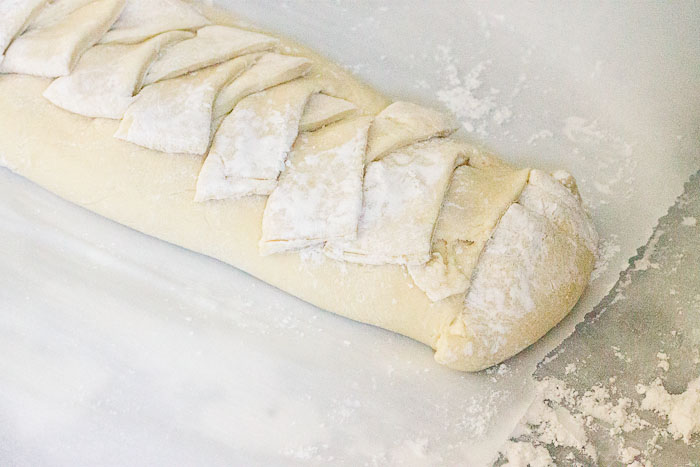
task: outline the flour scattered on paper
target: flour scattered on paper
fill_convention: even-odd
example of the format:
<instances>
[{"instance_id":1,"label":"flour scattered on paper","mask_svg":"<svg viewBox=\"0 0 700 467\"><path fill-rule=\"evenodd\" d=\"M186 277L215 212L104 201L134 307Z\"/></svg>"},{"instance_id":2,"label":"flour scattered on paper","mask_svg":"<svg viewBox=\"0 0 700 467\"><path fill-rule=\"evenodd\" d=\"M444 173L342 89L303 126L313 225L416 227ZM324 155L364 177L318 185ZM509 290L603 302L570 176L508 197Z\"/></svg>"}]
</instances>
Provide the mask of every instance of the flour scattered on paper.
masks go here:
<instances>
[{"instance_id":1,"label":"flour scattered on paper","mask_svg":"<svg viewBox=\"0 0 700 467\"><path fill-rule=\"evenodd\" d=\"M483 61L475 65L469 72L461 74L457 66L457 62L449 45L444 45L437 48L435 57L441 77L447 83L436 91L436 96L460 121L466 131L484 136L488 135L487 128L489 116L498 126L508 121L512 116L512 112L507 106L498 106L494 97L500 92L496 88L482 89L481 73L491 64L490 60Z\"/></svg>"},{"instance_id":2,"label":"flour scattered on paper","mask_svg":"<svg viewBox=\"0 0 700 467\"><path fill-rule=\"evenodd\" d=\"M606 238L601 239L599 243L598 256L590 278L591 282L596 280L603 275L603 274L608 268L612 260L620 253L621 249L618 239L618 235L614 234L611 234Z\"/></svg>"},{"instance_id":3,"label":"flour scattered on paper","mask_svg":"<svg viewBox=\"0 0 700 467\"><path fill-rule=\"evenodd\" d=\"M582 394L571 388L564 382L555 378L548 378L538 383L537 394L525 415L512 433L511 439L500 450L502 465L513 466L555 465L551 450L568 450L565 459L581 462L597 462L598 458L596 450L589 438L589 432L606 430L617 447L617 459L624 465L639 467L651 465L647 458L653 453L661 449L658 440L666 438L681 440L687 444L697 442L700 431L700 376L689 383L686 390L679 394L669 394L659 377L648 385L638 384L635 391L644 397L641 402L622 395L613 400L618 392L614 377L609 380L609 385L596 384ZM651 435L645 446L627 446L623 434L647 429ZM665 420L666 426L657 427L644 420L653 411ZM658 359L667 364L668 358L663 352L659 352Z\"/></svg>"},{"instance_id":4,"label":"flour scattered on paper","mask_svg":"<svg viewBox=\"0 0 700 467\"><path fill-rule=\"evenodd\" d=\"M500 127L510 122L523 123L525 116L512 110L518 107L516 100L527 83L527 74L520 73L510 92L503 92L494 86L489 75L491 69L499 65L488 58L473 63L463 68L450 44L437 46L434 56L439 84L435 91L436 98L459 120L466 131L482 138L491 137L493 133L516 140L509 129ZM548 139L562 138L573 144L572 152L574 157L586 160L596 168L596 178L591 180L582 179L578 180L581 185L590 189L596 196L587 195L586 199L593 204L593 208L610 204L613 197L630 198L634 195L637 163L634 156L635 146L600 123L597 119L573 115L563 119L560 129L541 128L530 135L524 142L531 146ZM418 88L430 88L423 79L415 83ZM527 52L523 58L523 63L527 63Z\"/></svg>"},{"instance_id":5,"label":"flour scattered on paper","mask_svg":"<svg viewBox=\"0 0 700 467\"><path fill-rule=\"evenodd\" d=\"M694 217L683 217L683 221L680 223L684 226L690 226L688 227L696 226L697 224L697 219Z\"/></svg>"},{"instance_id":6,"label":"flour scattered on paper","mask_svg":"<svg viewBox=\"0 0 700 467\"><path fill-rule=\"evenodd\" d=\"M554 466L554 461L545 447L525 442L508 441L504 447L503 454L507 461L501 467L547 467Z\"/></svg>"},{"instance_id":7,"label":"flour scattered on paper","mask_svg":"<svg viewBox=\"0 0 700 467\"><path fill-rule=\"evenodd\" d=\"M527 145L532 145L536 143L537 141L549 138L552 138L554 135L552 131L545 129L543 129L531 135L527 141Z\"/></svg>"},{"instance_id":8,"label":"flour scattered on paper","mask_svg":"<svg viewBox=\"0 0 700 467\"><path fill-rule=\"evenodd\" d=\"M580 156L586 159L586 155L581 153L581 149L596 155L591 163L595 164L600 176L590 182L592 188L596 190L600 196L599 204L609 204L607 198L614 196L631 197L636 189L634 173L637 166L637 162L634 157L634 145L620 137L602 128L596 120L591 120L578 116L570 116L564 120L561 132L569 141L576 144L576 150Z\"/></svg>"},{"instance_id":9,"label":"flour scattered on paper","mask_svg":"<svg viewBox=\"0 0 700 467\"><path fill-rule=\"evenodd\" d=\"M645 396L640 406L644 410L651 410L664 417L668 423L668 430L674 439L682 439L688 445L691 441L691 437L696 433L700 433L700 376L689 383L686 390L679 394L669 394L663 385L661 379L657 378L649 385L637 385L637 392Z\"/></svg>"}]
</instances>

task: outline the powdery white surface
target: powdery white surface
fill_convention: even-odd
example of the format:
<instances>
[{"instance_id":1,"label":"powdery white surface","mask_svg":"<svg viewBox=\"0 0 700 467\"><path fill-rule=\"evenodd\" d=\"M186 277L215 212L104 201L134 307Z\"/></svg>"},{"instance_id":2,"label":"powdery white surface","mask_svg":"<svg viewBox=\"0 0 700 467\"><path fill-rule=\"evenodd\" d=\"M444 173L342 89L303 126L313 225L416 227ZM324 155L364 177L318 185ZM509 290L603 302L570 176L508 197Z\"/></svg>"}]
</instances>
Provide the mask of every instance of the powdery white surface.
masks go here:
<instances>
[{"instance_id":1,"label":"powdery white surface","mask_svg":"<svg viewBox=\"0 0 700 467\"><path fill-rule=\"evenodd\" d=\"M134 95L140 90L144 75L152 61L157 58L158 51L169 44L191 37L191 33L183 31L174 31L164 33L142 43L136 44L117 44L99 45L88 50L82 57L70 75L56 79L46 89L42 95L55 105L75 113L91 117L120 119L134 99Z\"/></svg>"},{"instance_id":2,"label":"powdery white surface","mask_svg":"<svg viewBox=\"0 0 700 467\"><path fill-rule=\"evenodd\" d=\"M175 153L204 154L209 146L211 130L212 109L218 92L227 83L243 72L255 58L244 56L191 74L153 84L145 87L136 97L126 111L115 136L135 144L161 151Z\"/></svg>"},{"instance_id":3,"label":"powdery white surface","mask_svg":"<svg viewBox=\"0 0 700 467\"><path fill-rule=\"evenodd\" d=\"M639 385L636 390L645 396L640 407L646 410L652 410L668 419L668 430L676 440L682 438L684 442L689 444L692 436L700 431L700 376L689 383L686 390L679 394L669 394L664 387L661 380L657 378L649 385Z\"/></svg>"},{"instance_id":4,"label":"powdery white surface","mask_svg":"<svg viewBox=\"0 0 700 467\"><path fill-rule=\"evenodd\" d=\"M85 5L45 27L33 28L31 24L29 30L15 38L5 52L5 57L0 64L0 72L5 73L29 74L43 77L55 77L68 75L81 55L99 40L115 21L124 8L125 0L99 0Z\"/></svg>"},{"instance_id":5,"label":"powdery white surface","mask_svg":"<svg viewBox=\"0 0 700 467\"><path fill-rule=\"evenodd\" d=\"M697 219L694 217L684 217L682 223L682 225L690 227L697 225Z\"/></svg>"},{"instance_id":6,"label":"powdery white surface","mask_svg":"<svg viewBox=\"0 0 700 467\"><path fill-rule=\"evenodd\" d=\"M311 86L298 85L293 81L247 97L238 104L232 113L225 117L217 133L210 153L222 159L224 164L224 172L227 177L239 177L245 179L276 181L283 169L289 152L298 134L299 122L305 106L312 92ZM247 195L253 193L241 193Z\"/></svg>"},{"instance_id":7,"label":"powdery white surface","mask_svg":"<svg viewBox=\"0 0 700 467\"><path fill-rule=\"evenodd\" d=\"M272 53L266 53L249 69L239 77L222 89L216 100L213 112L214 118L218 119L228 114L240 100L249 95L297 78L304 75L309 71L312 62L305 58Z\"/></svg>"},{"instance_id":8,"label":"powdery white surface","mask_svg":"<svg viewBox=\"0 0 700 467\"><path fill-rule=\"evenodd\" d=\"M366 165L362 190L362 212L359 219L356 239L335 239L327 243L324 251L331 257L366 264L405 264L418 265L426 263L430 259L431 237L450 178L461 150L453 148L453 142L449 140L435 139L402 148Z\"/></svg>"},{"instance_id":9,"label":"powdery white surface","mask_svg":"<svg viewBox=\"0 0 700 467\"><path fill-rule=\"evenodd\" d=\"M518 442L508 441L504 447L503 453L507 461L501 466L512 467L550 467L555 465L554 462L546 448L525 442Z\"/></svg>"},{"instance_id":10,"label":"powdery white surface","mask_svg":"<svg viewBox=\"0 0 700 467\"><path fill-rule=\"evenodd\" d=\"M556 232L546 218L525 208L515 202L504 214L482 254L465 299L466 304L475 318L476 335L481 336L486 346L490 343L489 351L494 355L505 343L514 319L535 311L535 302L532 292L540 287L536 266L548 258L552 244L551 239ZM576 270L575 257L571 257L568 273ZM563 282L572 280L570 275L563 274L560 278Z\"/></svg>"},{"instance_id":11,"label":"powdery white surface","mask_svg":"<svg viewBox=\"0 0 700 467\"><path fill-rule=\"evenodd\" d=\"M694 436L700 432L700 377L691 381L684 392L677 394L668 394L661 379L657 378L649 384L638 384L635 391L644 397L640 402L627 397L614 395L618 392L614 377L605 384L596 384L582 394L571 388L564 382L555 378L547 378L538 383L537 394L528 410L512 434L512 440L504 444L500 450L503 459L507 460L506 465L526 465L533 453L570 447L571 455L575 453L577 460L586 459L592 462L598 461L596 450L589 439L589 433L607 429L610 438L617 444L617 460L624 465L649 465L647 458L662 447L658 444L659 440L669 436L675 439L682 439L687 445L696 440ZM624 434L641 430L651 432L643 450L627 445ZM644 419L651 410L665 418L667 425L656 426ZM513 440L517 440L518 449L514 449Z\"/></svg>"},{"instance_id":12,"label":"powdery white surface","mask_svg":"<svg viewBox=\"0 0 700 467\"><path fill-rule=\"evenodd\" d=\"M614 4L478 4L472 6L452 1L371 3L222 1L261 27L292 36L353 69L373 85L398 98L434 105L441 89L454 89L438 51L444 46L462 84L476 101L476 111L460 118L475 129L470 135L518 165L553 169L564 167L575 175L607 250L594 282L572 315L538 344L496 369L469 376L435 366L429 349L401 337L324 313L212 260L145 237L61 201L4 170L0 171L0 244L11 246L0 251L1 302L3 340L0 405L3 463L74 464L78 446L85 463L144 465L158 463L189 465L328 463L331 459L348 465L410 461L423 465L482 464L491 460L529 405L533 390L528 377L537 362L562 340L607 291L637 247L645 243L655 222L682 190L682 182L697 168L695 104L700 97L690 21L697 16L696 5L645 5L624 13ZM423 18L421 41L405 39L415 37L416 17Z\"/></svg>"},{"instance_id":13,"label":"powdery white surface","mask_svg":"<svg viewBox=\"0 0 700 467\"><path fill-rule=\"evenodd\" d=\"M386 107L375 117L370 131L365 160L368 163L380 159L385 155L410 144L426 140L430 138L449 135L457 130L458 126L452 115L404 101L396 101Z\"/></svg>"},{"instance_id":14,"label":"powdery white surface","mask_svg":"<svg viewBox=\"0 0 700 467\"><path fill-rule=\"evenodd\" d=\"M287 166L276 187L267 200L262 221L262 237L260 241L260 254L265 254L323 244L328 239L355 239L362 205L362 185L364 169L363 163L371 117L359 117L324 128L313 134L302 133L290 155ZM332 143L325 144L325 137Z\"/></svg>"}]
</instances>

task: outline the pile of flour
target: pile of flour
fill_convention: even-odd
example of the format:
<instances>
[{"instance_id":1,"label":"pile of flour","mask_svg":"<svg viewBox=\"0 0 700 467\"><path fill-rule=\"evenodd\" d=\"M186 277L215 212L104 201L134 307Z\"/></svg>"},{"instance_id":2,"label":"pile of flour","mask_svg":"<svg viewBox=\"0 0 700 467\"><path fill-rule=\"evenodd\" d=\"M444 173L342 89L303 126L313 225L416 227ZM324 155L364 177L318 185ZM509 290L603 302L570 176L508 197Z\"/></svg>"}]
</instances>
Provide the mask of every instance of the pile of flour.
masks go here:
<instances>
[{"instance_id":1,"label":"pile of flour","mask_svg":"<svg viewBox=\"0 0 700 467\"><path fill-rule=\"evenodd\" d=\"M511 439L500 450L502 465L514 467L519 466L543 467L556 465L553 453L569 450L564 456L565 460L580 462L596 462L599 457L589 436L592 431L606 430L617 449L617 461L624 465L636 467L647 467L652 465L648 459L650 455L662 449L658 441L666 439L681 440L688 445L700 442L700 375L688 384L686 390L679 394L670 394L665 388L661 379L657 378L649 384L638 384L636 389L642 401L622 396L613 400L618 391L615 385L615 379L611 378L606 385L596 384L582 394L571 388L564 382L555 378L548 378L538 383L537 396L512 434ZM646 429L648 434L645 446L628 446L624 434ZM653 419L652 411L664 421L660 424L647 421ZM661 357L660 362L668 362Z\"/></svg>"}]
</instances>

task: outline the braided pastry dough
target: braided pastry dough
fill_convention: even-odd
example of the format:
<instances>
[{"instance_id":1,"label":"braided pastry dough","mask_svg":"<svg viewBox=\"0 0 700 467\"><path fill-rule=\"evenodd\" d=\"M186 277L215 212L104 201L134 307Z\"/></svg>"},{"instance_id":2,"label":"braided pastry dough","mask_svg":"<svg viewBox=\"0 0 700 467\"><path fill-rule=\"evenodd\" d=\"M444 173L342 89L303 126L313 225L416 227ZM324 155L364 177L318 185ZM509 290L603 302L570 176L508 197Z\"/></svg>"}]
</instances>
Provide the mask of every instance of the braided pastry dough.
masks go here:
<instances>
[{"instance_id":1,"label":"braided pastry dough","mask_svg":"<svg viewBox=\"0 0 700 467\"><path fill-rule=\"evenodd\" d=\"M404 334L434 348L436 361L459 370L476 371L504 360L536 341L568 313L583 292L595 260L598 237L569 174L513 168L453 135L458 127L452 116L407 102L391 102L359 82L342 69L297 44L247 28L219 10L180 0L58 0L14 5L0 21L0 48L8 44L0 81L0 163L69 200L140 231L221 260L328 311Z\"/></svg>"}]
</instances>

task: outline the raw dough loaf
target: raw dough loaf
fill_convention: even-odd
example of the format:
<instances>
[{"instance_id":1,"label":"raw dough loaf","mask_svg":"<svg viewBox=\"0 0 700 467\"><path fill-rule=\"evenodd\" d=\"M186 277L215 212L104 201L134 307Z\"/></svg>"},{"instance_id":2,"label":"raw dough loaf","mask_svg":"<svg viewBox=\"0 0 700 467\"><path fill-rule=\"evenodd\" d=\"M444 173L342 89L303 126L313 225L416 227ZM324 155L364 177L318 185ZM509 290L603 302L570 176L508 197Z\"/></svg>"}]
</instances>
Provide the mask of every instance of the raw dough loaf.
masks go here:
<instances>
[{"instance_id":1,"label":"raw dough loaf","mask_svg":"<svg viewBox=\"0 0 700 467\"><path fill-rule=\"evenodd\" d=\"M145 86L134 98L121 122L69 113L42 97L50 80L17 74L0 76L0 163L69 200L140 231L222 260L324 309L412 337L436 349L435 360L458 370L475 371L502 361L536 341L570 311L585 288L594 262L597 237L569 175L513 168L449 135L457 128L452 117L405 102L391 103L337 67L298 45L282 40L272 52L245 55L215 64L221 58L195 58L193 66L212 66ZM176 0L128 1L121 18L101 42L138 44L165 31L198 29L209 24L244 27L225 14L200 5L206 18L191 6ZM229 148L214 158L208 144L222 119L233 119L239 110L258 115L264 126L279 121L285 131L262 132L277 135L271 152L254 145L257 156L240 160ZM271 196L238 196L236 185L243 177L267 183ZM143 62L137 60L128 78L119 74L120 90L137 86ZM240 118L232 133L258 131L255 120ZM57 27L84 6L45 24L35 31ZM62 48L47 51L73 69ZM316 247L313 261L293 249ZM59 0L68 11L81 0ZM255 161L264 163L265 170L258 173ZM221 138L230 130L222 125Z\"/></svg>"}]
</instances>

